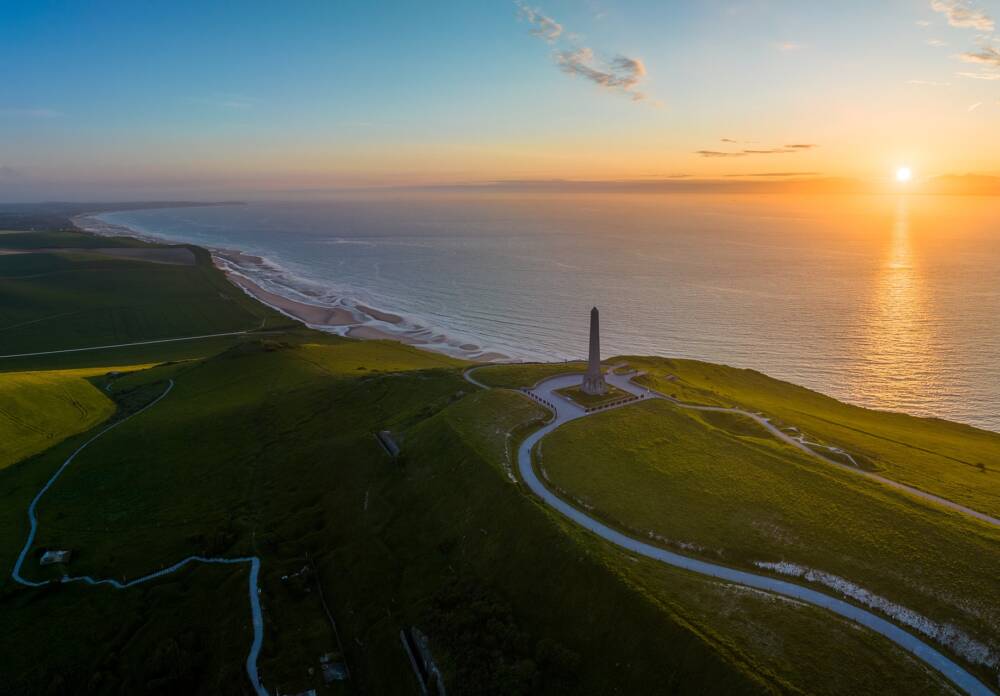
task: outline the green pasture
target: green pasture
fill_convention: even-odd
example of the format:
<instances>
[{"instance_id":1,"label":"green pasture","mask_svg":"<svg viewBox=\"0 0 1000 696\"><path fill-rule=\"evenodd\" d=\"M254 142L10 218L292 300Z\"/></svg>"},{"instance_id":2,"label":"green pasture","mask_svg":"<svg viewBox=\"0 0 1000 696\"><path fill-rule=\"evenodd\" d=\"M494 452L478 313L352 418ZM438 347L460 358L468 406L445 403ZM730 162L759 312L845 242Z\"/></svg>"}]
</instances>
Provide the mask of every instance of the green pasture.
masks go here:
<instances>
[{"instance_id":1,"label":"green pasture","mask_svg":"<svg viewBox=\"0 0 1000 696\"><path fill-rule=\"evenodd\" d=\"M840 447L856 456L864 465L885 476L941 496L993 516L1000 516L1000 434L940 419L922 418L852 406L813 391L753 371L689 360L634 357L623 358L632 365L649 373L641 382L666 393L687 389L704 395L708 398L694 400L736 405L774 417L778 424L796 427L815 441Z\"/></svg>"},{"instance_id":2,"label":"green pasture","mask_svg":"<svg viewBox=\"0 0 1000 696\"><path fill-rule=\"evenodd\" d=\"M552 484L570 499L618 527L677 550L751 570L755 561L786 561L843 577L881 596L916 611L938 623L953 625L996 650L1000 645L1000 608L995 601L995 588L1000 586L1000 567L997 563L1000 530L958 513L944 511L899 492L825 464L775 440L752 420L738 415L687 411L661 400L649 400L565 424L541 443L541 465Z\"/></svg>"},{"instance_id":3,"label":"green pasture","mask_svg":"<svg viewBox=\"0 0 1000 696\"><path fill-rule=\"evenodd\" d=\"M531 387L543 380L564 373L579 373L586 369L586 362L566 362L564 363L519 363L488 365L476 369L474 376L476 380L487 386L494 387L512 388Z\"/></svg>"}]
</instances>

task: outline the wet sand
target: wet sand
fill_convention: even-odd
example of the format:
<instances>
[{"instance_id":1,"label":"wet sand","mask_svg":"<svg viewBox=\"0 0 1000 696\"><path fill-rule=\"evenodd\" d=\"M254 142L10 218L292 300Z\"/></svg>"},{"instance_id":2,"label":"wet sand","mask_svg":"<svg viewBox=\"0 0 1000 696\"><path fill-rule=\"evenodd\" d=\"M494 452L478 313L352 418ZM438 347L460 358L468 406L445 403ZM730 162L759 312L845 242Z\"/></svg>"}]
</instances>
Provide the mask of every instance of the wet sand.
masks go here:
<instances>
[{"instance_id":1,"label":"wet sand","mask_svg":"<svg viewBox=\"0 0 1000 696\"><path fill-rule=\"evenodd\" d=\"M368 307L364 305L358 304L356 308L377 320L393 324L400 324L404 320L400 316Z\"/></svg>"},{"instance_id":2,"label":"wet sand","mask_svg":"<svg viewBox=\"0 0 1000 696\"><path fill-rule=\"evenodd\" d=\"M249 279L230 271L225 271L229 280L246 291L254 297L272 307L309 325L316 326L351 326L359 323L359 319L347 309L316 306L290 299L264 289Z\"/></svg>"}]
</instances>

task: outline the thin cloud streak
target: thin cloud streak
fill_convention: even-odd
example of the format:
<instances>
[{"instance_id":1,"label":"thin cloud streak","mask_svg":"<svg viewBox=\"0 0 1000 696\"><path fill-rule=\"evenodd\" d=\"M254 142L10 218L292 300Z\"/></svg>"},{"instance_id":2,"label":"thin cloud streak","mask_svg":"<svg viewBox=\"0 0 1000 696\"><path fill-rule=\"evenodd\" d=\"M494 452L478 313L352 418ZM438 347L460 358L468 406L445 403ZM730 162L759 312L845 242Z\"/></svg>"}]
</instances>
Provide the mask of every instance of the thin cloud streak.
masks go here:
<instances>
[{"instance_id":1,"label":"thin cloud streak","mask_svg":"<svg viewBox=\"0 0 1000 696\"><path fill-rule=\"evenodd\" d=\"M769 172L757 173L735 174L725 174L724 177L729 178L756 177L785 177L808 176L819 176L823 173L812 171L806 171L804 172Z\"/></svg>"},{"instance_id":2,"label":"thin cloud streak","mask_svg":"<svg viewBox=\"0 0 1000 696\"><path fill-rule=\"evenodd\" d=\"M561 71L571 76L585 79L604 89L626 95L633 101L647 100L647 95L636 88L648 72L643 60L618 54L609 60L598 57L591 47L576 45L579 37L572 33L566 33L562 24L542 13L541 9L529 7L523 0L513 0L518 10L518 17L532 25L531 34L551 44L560 44L565 47L554 51L553 58ZM660 106L660 101L650 101L655 106Z\"/></svg>"},{"instance_id":3,"label":"thin cloud streak","mask_svg":"<svg viewBox=\"0 0 1000 696\"><path fill-rule=\"evenodd\" d=\"M958 55L957 57L964 62L978 64L982 64L1000 68L1000 50L987 46L976 52L965 52Z\"/></svg>"},{"instance_id":4,"label":"thin cloud streak","mask_svg":"<svg viewBox=\"0 0 1000 696\"><path fill-rule=\"evenodd\" d=\"M626 94L634 101L645 99L645 94L634 89L647 72L642 60L628 58L620 55L605 65L597 65L592 49L583 47L573 50L559 51L556 55L556 60L562 71L568 74L582 77L604 88L621 91Z\"/></svg>"},{"instance_id":5,"label":"thin cloud streak","mask_svg":"<svg viewBox=\"0 0 1000 696\"><path fill-rule=\"evenodd\" d=\"M782 146L763 148L745 149L738 151L724 151L704 149L695 151L694 153L706 158L732 158L756 155L794 154L812 149L819 146L813 143L796 143ZM734 144L740 142L733 139L727 138L722 138L720 142L730 143Z\"/></svg>"},{"instance_id":6,"label":"thin cloud streak","mask_svg":"<svg viewBox=\"0 0 1000 696\"><path fill-rule=\"evenodd\" d=\"M982 10L973 7L968 0L931 0L931 7L934 11L945 14L950 25L954 27L974 29L985 32L993 32L995 25L993 19Z\"/></svg>"},{"instance_id":7,"label":"thin cloud streak","mask_svg":"<svg viewBox=\"0 0 1000 696\"><path fill-rule=\"evenodd\" d=\"M982 73L960 72L957 75L961 77L983 80L987 80L991 81L1000 80L1000 73Z\"/></svg>"},{"instance_id":8,"label":"thin cloud streak","mask_svg":"<svg viewBox=\"0 0 1000 696\"><path fill-rule=\"evenodd\" d=\"M532 8L520 0L516 0L515 4L518 8L518 17L532 24L534 28L530 30L531 35L541 38L550 43L555 43L563 33L564 29L562 25L546 15L536 8Z\"/></svg>"}]
</instances>

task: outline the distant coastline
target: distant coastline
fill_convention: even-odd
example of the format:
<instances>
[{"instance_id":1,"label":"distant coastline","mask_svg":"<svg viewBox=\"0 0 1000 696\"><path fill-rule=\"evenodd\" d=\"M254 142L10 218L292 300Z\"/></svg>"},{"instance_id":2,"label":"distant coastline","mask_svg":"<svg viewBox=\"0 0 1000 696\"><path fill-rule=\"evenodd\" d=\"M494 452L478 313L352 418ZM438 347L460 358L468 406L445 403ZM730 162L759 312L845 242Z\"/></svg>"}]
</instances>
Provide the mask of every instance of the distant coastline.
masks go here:
<instances>
[{"instance_id":1,"label":"distant coastline","mask_svg":"<svg viewBox=\"0 0 1000 696\"><path fill-rule=\"evenodd\" d=\"M314 329L362 340L391 340L478 362L497 362L510 361L512 357L469 342L461 342L432 331L397 314L339 297L335 302L321 303L275 281L277 265L263 257L235 249L207 247L213 262L233 284L258 301ZM100 236L128 237L156 244L177 244L176 240L100 219L99 214L117 211L103 210L74 216L70 220L78 230ZM170 207L198 207L224 204L190 204Z\"/></svg>"},{"instance_id":2,"label":"distant coastline","mask_svg":"<svg viewBox=\"0 0 1000 696\"><path fill-rule=\"evenodd\" d=\"M587 342L574 318L597 303L608 320L604 348L609 355L662 355L751 368L864 407L945 418L998 431L996 326L989 319L997 312L995 234L998 213L987 199L969 201L958 229L949 229L947 205L933 197L844 199L845 211L829 214L812 201L679 197L594 196L586 198L457 195L442 197L344 197L328 201L272 201L233 206L111 212L76 219L82 228L207 249L240 289L278 311L325 332L358 338L391 338L453 356L475 360L558 361L581 357ZM952 239L946 254L935 239Z\"/></svg>"}]
</instances>

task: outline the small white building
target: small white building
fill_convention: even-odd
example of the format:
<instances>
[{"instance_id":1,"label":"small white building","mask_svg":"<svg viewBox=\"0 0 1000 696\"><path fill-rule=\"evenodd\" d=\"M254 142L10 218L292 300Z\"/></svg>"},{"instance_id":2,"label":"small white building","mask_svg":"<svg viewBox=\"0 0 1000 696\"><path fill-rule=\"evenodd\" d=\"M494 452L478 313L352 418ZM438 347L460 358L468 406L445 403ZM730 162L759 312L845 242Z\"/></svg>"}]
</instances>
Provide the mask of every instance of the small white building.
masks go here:
<instances>
[{"instance_id":1,"label":"small white building","mask_svg":"<svg viewBox=\"0 0 1000 696\"><path fill-rule=\"evenodd\" d=\"M48 550L43 553L39 564L43 566L57 564L65 564L69 562L71 557L72 551L68 550Z\"/></svg>"}]
</instances>

